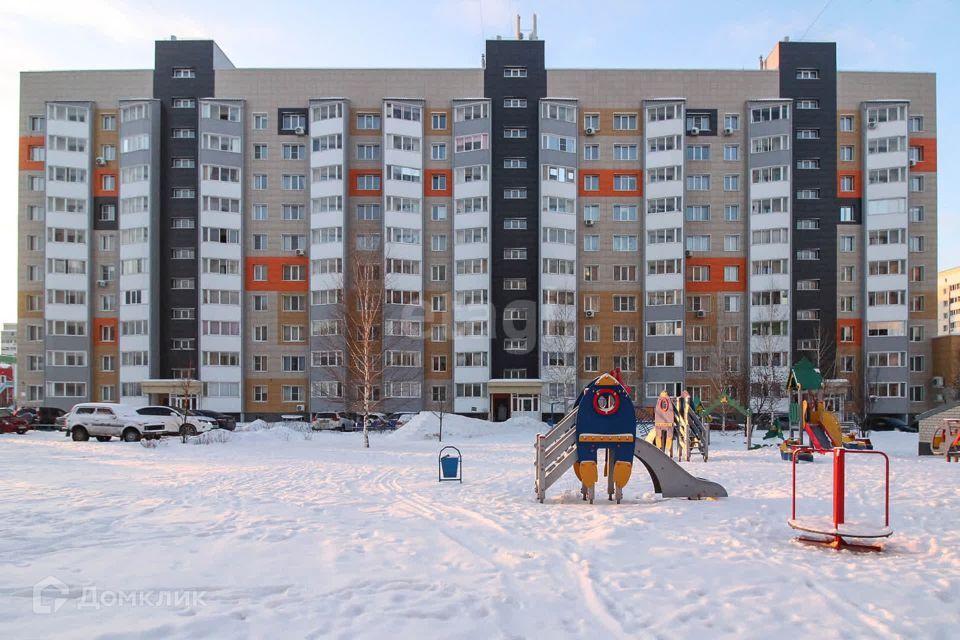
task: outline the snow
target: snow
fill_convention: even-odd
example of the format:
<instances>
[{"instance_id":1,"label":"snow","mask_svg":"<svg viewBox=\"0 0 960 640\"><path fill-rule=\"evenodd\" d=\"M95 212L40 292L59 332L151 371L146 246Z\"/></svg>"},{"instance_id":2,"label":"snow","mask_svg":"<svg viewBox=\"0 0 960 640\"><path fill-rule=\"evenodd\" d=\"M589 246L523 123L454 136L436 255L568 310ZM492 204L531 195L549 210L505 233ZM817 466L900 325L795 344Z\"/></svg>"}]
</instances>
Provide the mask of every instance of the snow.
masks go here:
<instances>
[{"instance_id":1,"label":"snow","mask_svg":"<svg viewBox=\"0 0 960 640\"><path fill-rule=\"evenodd\" d=\"M75 443L54 432L0 436L0 614L0 637L117 638L221 637L430 638L649 637L693 638L716 637L955 637L960 617L960 466L936 457L916 457L916 434L874 433L874 444L891 455L892 535L882 554L855 554L799 545L790 527L790 467L772 447L745 452L742 436L714 434L710 462L684 463L693 474L723 483L732 497L711 502L658 499L642 466L636 464L622 504L581 502L572 472L548 491L546 504L536 503L533 492L533 441L545 425L527 420L497 425L445 414L444 442L462 450L464 483L437 483L438 417L423 413L395 433L371 434L372 448L362 450L360 433L317 433L281 425L238 431L199 447L170 438L154 449L116 441ZM849 456L848 519L882 524L882 467L879 457ZM826 515L830 510L831 467L826 457L798 467L801 517ZM34 613L34 585L50 576L63 583L63 600L55 613Z\"/></svg>"}]
</instances>

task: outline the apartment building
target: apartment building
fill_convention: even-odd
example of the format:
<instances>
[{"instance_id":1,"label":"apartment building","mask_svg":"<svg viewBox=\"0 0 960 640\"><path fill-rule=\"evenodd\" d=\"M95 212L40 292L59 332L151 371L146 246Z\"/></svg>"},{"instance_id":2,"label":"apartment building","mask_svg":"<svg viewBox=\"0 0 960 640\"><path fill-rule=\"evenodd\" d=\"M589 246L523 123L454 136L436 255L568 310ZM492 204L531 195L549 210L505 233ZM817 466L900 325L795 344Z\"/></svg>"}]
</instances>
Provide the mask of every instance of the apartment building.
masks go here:
<instances>
[{"instance_id":1,"label":"apartment building","mask_svg":"<svg viewBox=\"0 0 960 640\"><path fill-rule=\"evenodd\" d=\"M938 334L942 336L960 334L960 266L938 272L938 324L939 328Z\"/></svg>"},{"instance_id":2,"label":"apartment building","mask_svg":"<svg viewBox=\"0 0 960 640\"><path fill-rule=\"evenodd\" d=\"M188 403L249 416L352 409L364 393L384 412L436 408L497 419L564 412L585 382L601 371L619 367L641 404L651 404L660 391L778 398L790 363L806 355L830 377L848 379L844 401L875 413L916 414L931 407L931 340L936 333L936 119L934 74L837 71L835 43L779 42L758 70L547 69L545 41L519 31L516 39L487 40L483 66L472 69L237 69L212 41L158 41L154 70L35 72L21 74L19 340L21 400L67 407L81 400ZM358 315L373 305L376 325L362 329L379 362L371 382L356 374Z\"/></svg>"}]
</instances>

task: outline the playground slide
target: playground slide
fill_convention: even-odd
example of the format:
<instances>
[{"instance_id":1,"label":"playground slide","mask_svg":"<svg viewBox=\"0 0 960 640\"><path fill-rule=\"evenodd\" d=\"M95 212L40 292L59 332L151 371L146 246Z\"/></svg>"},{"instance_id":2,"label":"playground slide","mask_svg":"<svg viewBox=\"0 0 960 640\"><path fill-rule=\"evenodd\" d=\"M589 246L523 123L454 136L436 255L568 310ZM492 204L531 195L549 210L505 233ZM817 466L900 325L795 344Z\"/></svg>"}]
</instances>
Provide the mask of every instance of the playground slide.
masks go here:
<instances>
[{"instance_id":1,"label":"playground slide","mask_svg":"<svg viewBox=\"0 0 960 640\"><path fill-rule=\"evenodd\" d=\"M818 451L830 451L834 446L829 435L823 425L811 422L805 424L805 429L811 441L813 448Z\"/></svg>"},{"instance_id":2,"label":"playground slide","mask_svg":"<svg viewBox=\"0 0 960 640\"><path fill-rule=\"evenodd\" d=\"M825 410L820 410L815 413L815 421L821 425L828 435L833 447L842 446L843 438L839 422L834 414Z\"/></svg>"},{"instance_id":3,"label":"playground slide","mask_svg":"<svg viewBox=\"0 0 960 640\"><path fill-rule=\"evenodd\" d=\"M684 497L694 499L727 497L727 492L722 486L714 482L694 477L683 469L680 465L647 441L636 439L634 456L642 463L651 476L656 492L661 494L665 497Z\"/></svg>"}]
</instances>

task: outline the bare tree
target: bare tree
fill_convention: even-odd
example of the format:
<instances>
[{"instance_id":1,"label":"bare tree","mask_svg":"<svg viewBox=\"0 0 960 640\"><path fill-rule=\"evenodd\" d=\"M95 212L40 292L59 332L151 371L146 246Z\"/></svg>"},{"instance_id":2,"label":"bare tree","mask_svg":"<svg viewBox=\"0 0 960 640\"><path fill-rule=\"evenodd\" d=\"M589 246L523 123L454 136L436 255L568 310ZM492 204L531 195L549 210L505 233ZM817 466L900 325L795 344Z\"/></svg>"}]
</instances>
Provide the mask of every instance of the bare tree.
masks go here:
<instances>
[{"instance_id":1,"label":"bare tree","mask_svg":"<svg viewBox=\"0 0 960 640\"><path fill-rule=\"evenodd\" d=\"M562 413L566 413L575 401L577 389L576 334L576 309L575 305L559 304L550 304L549 317L543 319L543 328L541 340L542 350L547 354L548 362L542 367L542 374L548 388L547 399L550 405L550 413L554 414L554 406L559 404Z\"/></svg>"},{"instance_id":2,"label":"bare tree","mask_svg":"<svg viewBox=\"0 0 960 640\"><path fill-rule=\"evenodd\" d=\"M344 311L345 320L343 328L346 336L346 355L348 379L353 388L344 390L345 397L351 400L362 420L363 446L369 449L369 416L382 400L380 392L385 364L381 334L385 296L382 268L379 257L375 254L368 257L358 251L352 262L352 284L345 298Z\"/></svg>"},{"instance_id":3,"label":"bare tree","mask_svg":"<svg viewBox=\"0 0 960 640\"><path fill-rule=\"evenodd\" d=\"M809 356L815 367L820 370L821 376L825 379L833 379L836 375L836 344L834 340L833 333L826 329L818 319L812 334L811 340L813 344L813 348L804 350Z\"/></svg>"},{"instance_id":4,"label":"bare tree","mask_svg":"<svg viewBox=\"0 0 960 640\"><path fill-rule=\"evenodd\" d=\"M786 324L783 313L776 307L769 305L761 319L751 323L751 358L749 378L749 406L753 414L758 415L768 414L771 426L774 422L774 413L787 396L786 381L790 364L788 360L789 347L785 347L783 343L789 339L783 329Z\"/></svg>"}]
</instances>

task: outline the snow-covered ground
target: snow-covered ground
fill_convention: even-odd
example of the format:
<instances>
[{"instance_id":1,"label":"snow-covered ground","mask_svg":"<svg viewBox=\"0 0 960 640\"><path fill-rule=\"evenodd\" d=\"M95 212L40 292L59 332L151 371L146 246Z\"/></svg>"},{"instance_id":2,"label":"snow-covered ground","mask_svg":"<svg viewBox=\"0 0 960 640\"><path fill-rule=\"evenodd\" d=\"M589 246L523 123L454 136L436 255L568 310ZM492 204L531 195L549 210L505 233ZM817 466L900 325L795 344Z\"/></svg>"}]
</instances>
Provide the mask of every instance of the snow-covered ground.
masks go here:
<instances>
[{"instance_id":1,"label":"snow-covered ground","mask_svg":"<svg viewBox=\"0 0 960 640\"><path fill-rule=\"evenodd\" d=\"M457 444L464 454L464 484L437 483L436 419L422 416L394 434L373 434L371 450L360 449L360 434L306 433L284 428L230 434L228 441L201 446L168 441L153 449L125 443L75 443L53 432L0 436L0 638L230 637L283 638L444 638L721 637L957 637L960 618L960 465L916 456L915 434L874 434L875 443L892 456L892 536L883 554L854 554L799 545L788 526L791 470L771 448L743 452L742 437L715 435L710 463L687 463L692 473L723 483L732 497L716 501L658 500L642 467L636 464L623 504L581 502L572 472L548 492L546 505L534 501L532 442L541 424L521 421L498 426L449 415L444 419L444 444ZM881 475L879 459L864 456L848 466L850 520L865 512L879 518ZM804 512L829 514L830 464L822 458L799 468Z\"/></svg>"}]
</instances>

